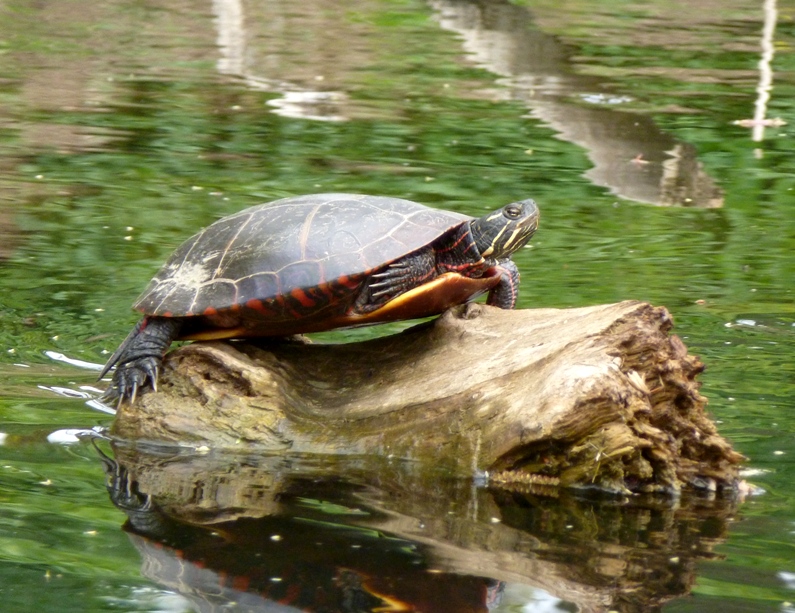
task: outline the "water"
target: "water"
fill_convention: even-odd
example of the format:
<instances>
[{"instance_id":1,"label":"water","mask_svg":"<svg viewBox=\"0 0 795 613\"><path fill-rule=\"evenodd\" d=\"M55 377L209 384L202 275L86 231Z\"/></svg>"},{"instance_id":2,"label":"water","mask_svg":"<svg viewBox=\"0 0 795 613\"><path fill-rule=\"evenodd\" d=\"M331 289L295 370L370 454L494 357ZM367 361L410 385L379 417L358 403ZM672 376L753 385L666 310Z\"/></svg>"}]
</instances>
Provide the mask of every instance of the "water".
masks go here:
<instances>
[{"instance_id":1,"label":"water","mask_svg":"<svg viewBox=\"0 0 795 613\"><path fill-rule=\"evenodd\" d=\"M795 68L790 7L767 12L772 40L763 41L764 4L748 0L692 5L676 2L482 3L392 1L281 3L160 3L40 4L19 0L0 7L0 254L3 270L0 297L0 590L4 611L190 611L190 596L231 576L246 593L306 606L305 591L320 584L359 611L397 601L414 603L415 610L480 610L500 598L499 611L552 611L576 602L625 610L793 610L795 582L794 420L795 396L795 181L792 133ZM67 431L109 425L111 418L85 403L96 395L95 371L58 358L102 364L136 319L128 307L172 249L201 226L244 207L288 195L322 191L352 191L404 197L475 215L514 199L534 197L542 206L542 225L532 244L515 257L524 276L520 307L570 307L640 298L669 308L689 349L707 362L703 391L723 435L748 457L749 479L766 490L735 509L716 503L629 506L539 491L508 496L438 475L414 475L410 466L369 459L329 467L313 459L141 456L117 448L117 475L132 469L144 496L199 477L227 497L165 498L168 510L191 526L161 526L157 512L136 512L136 494L126 499L126 514L111 503L99 454ZM172 575L196 559L206 563L208 584L181 582ZM749 124L762 106L771 125ZM756 90L770 77L769 101Z\"/></svg>"}]
</instances>

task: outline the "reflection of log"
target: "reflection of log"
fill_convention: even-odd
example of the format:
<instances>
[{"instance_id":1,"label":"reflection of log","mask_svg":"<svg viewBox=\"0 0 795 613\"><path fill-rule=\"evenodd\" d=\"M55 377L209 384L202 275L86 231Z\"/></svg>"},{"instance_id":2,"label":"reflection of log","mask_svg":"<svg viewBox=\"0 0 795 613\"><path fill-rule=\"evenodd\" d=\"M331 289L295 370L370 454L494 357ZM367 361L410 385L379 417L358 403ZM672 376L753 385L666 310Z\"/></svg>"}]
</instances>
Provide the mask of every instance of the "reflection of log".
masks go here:
<instances>
[{"instance_id":1,"label":"reflection of log","mask_svg":"<svg viewBox=\"0 0 795 613\"><path fill-rule=\"evenodd\" d=\"M112 477L111 498L129 515L131 531L157 542L147 547L139 538L135 541L150 565L152 578L195 599L206 593L215 600L220 596L218 582L195 583L203 577L225 578L225 584L260 593L272 576L283 577L285 582L311 581L309 593L343 568L356 573L371 594L388 595L390 602L418 603L418 591L444 594L447 604L405 609L441 612L485 611L484 606L467 608L460 601L467 593L471 604L480 602L465 586L527 585L576 605L578 611L652 611L670 599L687 594L696 579L697 561L715 557L713 550L724 538L736 508L732 500L684 496L673 506L656 497L633 497L628 504L618 504L614 499L586 500L564 491L553 497L473 487L471 480L439 478L439 472L419 470L416 464L357 458L340 459L333 464L297 458L257 457L242 463L238 457L219 454L154 457L131 448L115 447L116 461L105 464ZM178 551L170 555L159 543ZM225 595L239 601L242 593Z\"/></svg>"},{"instance_id":2,"label":"reflection of log","mask_svg":"<svg viewBox=\"0 0 795 613\"><path fill-rule=\"evenodd\" d=\"M626 302L582 309L503 311L475 304L455 308L436 321L390 337L342 345L275 344L265 349L242 343L196 343L170 354L159 392L145 395L135 407L125 406L116 419L115 434L124 438L140 438L242 449L265 449L320 453L372 453L402 457L451 468L462 474L489 469L497 480L593 485L621 491L677 490L684 485L712 487L734 485L739 459L704 413L704 401L693 378L703 369L678 338L667 334L672 324L667 311L643 303Z\"/></svg>"}]
</instances>

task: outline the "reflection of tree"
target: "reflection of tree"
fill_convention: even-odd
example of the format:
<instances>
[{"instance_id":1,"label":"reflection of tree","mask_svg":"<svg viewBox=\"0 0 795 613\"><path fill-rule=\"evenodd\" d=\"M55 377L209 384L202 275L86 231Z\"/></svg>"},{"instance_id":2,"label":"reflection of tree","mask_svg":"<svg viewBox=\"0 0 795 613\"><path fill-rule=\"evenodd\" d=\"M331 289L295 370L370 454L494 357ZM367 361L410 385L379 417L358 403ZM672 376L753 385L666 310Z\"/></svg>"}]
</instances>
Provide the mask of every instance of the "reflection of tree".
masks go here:
<instances>
[{"instance_id":1,"label":"reflection of tree","mask_svg":"<svg viewBox=\"0 0 795 613\"><path fill-rule=\"evenodd\" d=\"M311 18L312 11L303 12L292 2L288 7L273 3L263 10L276 13L279 19L254 19L260 25L265 25L268 38L266 56L252 65L251 58L255 50L250 49L246 41L252 37L247 28L246 10L242 0L214 0L213 5L218 33L217 41L221 54L217 64L218 72L227 75L242 78L247 86L257 90L282 93L282 97L269 101L270 105L276 107L275 113L289 117L329 121L339 121L345 119L339 107L347 101L347 97L343 92L309 86L310 81L320 85L324 81L323 68L318 57L317 71L312 80L298 74L279 76L282 71L273 67L274 46L300 44L297 39L280 30L276 24L293 21L295 26L314 23L316 34L309 39L316 53L320 53L318 39L325 40L325 21ZM344 49L344 45L338 45L336 49ZM318 14L323 15L325 11L319 10Z\"/></svg>"},{"instance_id":2,"label":"reflection of tree","mask_svg":"<svg viewBox=\"0 0 795 613\"><path fill-rule=\"evenodd\" d=\"M762 55L759 63L760 79L757 89L758 98L755 106L753 138L754 141L762 141L764 134L764 121L772 87L772 72L771 65L775 51L773 41L777 16L776 0L764 0L764 24L761 44L762 48Z\"/></svg>"},{"instance_id":3,"label":"reflection of tree","mask_svg":"<svg viewBox=\"0 0 795 613\"><path fill-rule=\"evenodd\" d=\"M766 117L768 104L772 88L773 72L771 66L775 52L774 39L774 34L778 16L776 0L765 0L763 8L764 14L764 22L761 41L761 57L758 65L760 74L759 81L756 89L757 95L754 116L752 120L739 120L734 123L746 127L752 128L752 139L757 142L764 140L765 126L777 127L785 124L781 119L770 119ZM761 158L761 150L757 150L757 156Z\"/></svg>"},{"instance_id":4,"label":"reflection of tree","mask_svg":"<svg viewBox=\"0 0 795 613\"><path fill-rule=\"evenodd\" d=\"M480 2L476 0L431 0L442 26L461 35L465 49L478 64L501 76L512 98L520 100L530 108L533 115L550 124L563 139L584 147L595 167L586 174L595 183L623 197L653 204L707 207L722 206L723 194L697 160L693 146L679 141L660 130L652 120L641 115L613 109L624 100L617 96L585 96L595 91L604 92L605 86L601 79L573 73L569 58L572 52L555 38L536 29L526 8L503 2ZM571 97L581 98L581 102L573 103Z\"/></svg>"},{"instance_id":5,"label":"reflection of tree","mask_svg":"<svg viewBox=\"0 0 795 613\"><path fill-rule=\"evenodd\" d=\"M532 586L585 611L652 611L668 600L688 593L696 577L696 561L714 556L712 550L725 536L734 505L706 499L683 499L672 505L670 499L590 500L557 490L514 492L474 487L471 482L415 473L410 466L378 459L328 460L194 456L155 457L127 448L116 448L116 460L105 459L111 497L130 517L128 528L144 558L144 573L199 602L221 604L227 599L253 604L289 596L311 611L370 611L376 605L411 611L489 611L512 585ZM319 606L318 588L335 602L357 603L358 608Z\"/></svg>"}]
</instances>

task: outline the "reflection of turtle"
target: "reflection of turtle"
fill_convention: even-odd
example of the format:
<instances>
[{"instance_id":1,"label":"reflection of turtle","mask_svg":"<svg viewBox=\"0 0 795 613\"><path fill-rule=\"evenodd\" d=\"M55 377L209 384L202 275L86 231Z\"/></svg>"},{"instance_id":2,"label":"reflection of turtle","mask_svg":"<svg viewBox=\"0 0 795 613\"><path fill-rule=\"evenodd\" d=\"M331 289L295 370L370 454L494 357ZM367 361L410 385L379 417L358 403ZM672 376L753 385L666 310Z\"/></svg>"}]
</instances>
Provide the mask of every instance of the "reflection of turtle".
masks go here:
<instances>
[{"instance_id":1,"label":"reflection of turtle","mask_svg":"<svg viewBox=\"0 0 795 613\"><path fill-rule=\"evenodd\" d=\"M477 219L451 212L436 210L402 199L342 194L322 194L283 199L242 211L214 223L178 247L133 307L145 315L109 360L101 376L116 364L117 368L105 398L134 399L138 389L149 381L155 387L163 354L174 339L206 340L210 339L289 335L434 315L488 291L488 304L508 309L515 305L520 274L509 256L526 243L538 227L539 212L532 199L513 203Z\"/></svg>"},{"instance_id":2,"label":"reflection of turtle","mask_svg":"<svg viewBox=\"0 0 795 613\"><path fill-rule=\"evenodd\" d=\"M123 528L142 558L142 576L186 598L194 611L238 611L282 613L317 612L359 613L375 611L422 611L438 613L482 613L498 605L505 584L492 578L474 576L458 570L427 572L433 559L429 546L369 525L377 510L336 515L326 507L335 503L362 505L363 500L350 498L360 488L334 475L309 475L300 470L271 472L272 462L235 471L235 491L260 493L259 497L246 497L242 507L224 503L214 488L174 488L175 469L181 483L197 478L204 484L228 483L230 467L213 460L178 462L141 453L137 450L115 448L116 459L105 454L91 438L107 476L106 487L112 503L129 517ZM323 502L313 509L307 502L313 498ZM263 504L274 512L263 515ZM273 487L263 486L263 476Z\"/></svg>"}]
</instances>

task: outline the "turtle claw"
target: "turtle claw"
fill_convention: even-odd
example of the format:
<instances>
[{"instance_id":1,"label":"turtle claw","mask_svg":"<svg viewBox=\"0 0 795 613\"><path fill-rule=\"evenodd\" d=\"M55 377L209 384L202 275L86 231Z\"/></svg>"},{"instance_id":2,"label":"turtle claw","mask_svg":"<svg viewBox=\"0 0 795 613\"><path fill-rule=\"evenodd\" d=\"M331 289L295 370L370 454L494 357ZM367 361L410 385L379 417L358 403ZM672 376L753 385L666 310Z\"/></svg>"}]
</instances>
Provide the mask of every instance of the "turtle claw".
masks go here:
<instances>
[{"instance_id":1,"label":"turtle claw","mask_svg":"<svg viewBox=\"0 0 795 613\"><path fill-rule=\"evenodd\" d=\"M137 398L139 392L148 385L156 392L161 359L153 356L144 356L118 365L114 374L112 384L101 398L102 401L117 400L117 410L127 399L132 405Z\"/></svg>"},{"instance_id":2,"label":"turtle claw","mask_svg":"<svg viewBox=\"0 0 795 613\"><path fill-rule=\"evenodd\" d=\"M379 298L390 295L390 294L394 292L388 287L387 288L376 291L371 294L373 298ZM375 286L371 286L371 288L373 287Z\"/></svg>"},{"instance_id":3,"label":"turtle claw","mask_svg":"<svg viewBox=\"0 0 795 613\"><path fill-rule=\"evenodd\" d=\"M130 404L134 404L136 399L139 386L137 381L134 380L131 385L131 388L129 393L130 399Z\"/></svg>"},{"instance_id":4,"label":"turtle claw","mask_svg":"<svg viewBox=\"0 0 795 613\"><path fill-rule=\"evenodd\" d=\"M141 369L144 373L145 377L149 382L150 385L155 393L157 390L157 380L159 376L159 362L154 359L147 359L140 365Z\"/></svg>"},{"instance_id":5,"label":"turtle claw","mask_svg":"<svg viewBox=\"0 0 795 613\"><path fill-rule=\"evenodd\" d=\"M374 274L373 277L377 282L370 284L371 296L376 299L387 296L397 294L411 286L413 279L412 268L408 264L402 263L394 263L385 270L379 273Z\"/></svg>"}]
</instances>

